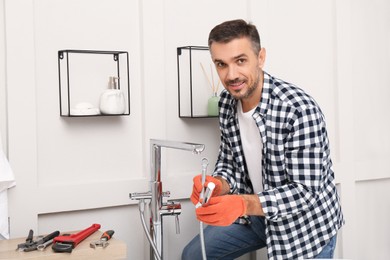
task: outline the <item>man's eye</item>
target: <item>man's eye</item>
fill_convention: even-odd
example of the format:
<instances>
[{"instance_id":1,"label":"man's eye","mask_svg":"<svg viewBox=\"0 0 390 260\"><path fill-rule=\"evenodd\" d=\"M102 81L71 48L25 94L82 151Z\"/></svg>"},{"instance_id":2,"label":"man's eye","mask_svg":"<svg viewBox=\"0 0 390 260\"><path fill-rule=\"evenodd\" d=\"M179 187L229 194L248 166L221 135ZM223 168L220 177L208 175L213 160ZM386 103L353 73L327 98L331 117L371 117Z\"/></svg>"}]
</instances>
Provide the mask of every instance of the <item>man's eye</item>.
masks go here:
<instances>
[{"instance_id":1,"label":"man's eye","mask_svg":"<svg viewBox=\"0 0 390 260\"><path fill-rule=\"evenodd\" d=\"M221 68L225 66L225 64L220 62L218 62L217 61L216 66Z\"/></svg>"},{"instance_id":2,"label":"man's eye","mask_svg":"<svg viewBox=\"0 0 390 260\"><path fill-rule=\"evenodd\" d=\"M244 59L238 59L237 62L238 64L242 64L245 63L246 60Z\"/></svg>"}]
</instances>

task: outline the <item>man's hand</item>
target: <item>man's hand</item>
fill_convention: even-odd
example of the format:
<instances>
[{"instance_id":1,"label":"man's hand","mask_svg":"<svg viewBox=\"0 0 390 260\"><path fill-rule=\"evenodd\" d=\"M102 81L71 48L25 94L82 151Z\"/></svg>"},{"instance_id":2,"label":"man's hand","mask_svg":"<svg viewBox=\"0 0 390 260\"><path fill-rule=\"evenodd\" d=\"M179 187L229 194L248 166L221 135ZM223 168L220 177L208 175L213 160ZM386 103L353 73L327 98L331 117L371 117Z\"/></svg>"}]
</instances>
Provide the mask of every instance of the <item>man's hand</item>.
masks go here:
<instances>
[{"instance_id":1,"label":"man's hand","mask_svg":"<svg viewBox=\"0 0 390 260\"><path fill-rule=\"evenodd\" d=\"M195 206L199 201L199 197L202 190L203 189L206 187L209 182L213 182L215 185L214 192L213 190L212 196L219 196L221 193L222 186L222 182L219 180L211 176L206 176L206 180L203 186L201 181L202 177L201 175L198 175L193 178L193 189L192 194L190 199Z\"/></svg>"},{"instance_id":2,"label":"man's hand","mask_svg":"<svg viewBox=\"0 0 390 260\"><path fill-rule=\"evenodd\" d=\"M196 210L197 219L207 224L217 226L227 226L232 224L237 218L245 215L247 210L246 202L242 196L238 195L225 195L223 196L213 197L210 199L208 204L198 208Z\"/></svg>"}]
</instances>

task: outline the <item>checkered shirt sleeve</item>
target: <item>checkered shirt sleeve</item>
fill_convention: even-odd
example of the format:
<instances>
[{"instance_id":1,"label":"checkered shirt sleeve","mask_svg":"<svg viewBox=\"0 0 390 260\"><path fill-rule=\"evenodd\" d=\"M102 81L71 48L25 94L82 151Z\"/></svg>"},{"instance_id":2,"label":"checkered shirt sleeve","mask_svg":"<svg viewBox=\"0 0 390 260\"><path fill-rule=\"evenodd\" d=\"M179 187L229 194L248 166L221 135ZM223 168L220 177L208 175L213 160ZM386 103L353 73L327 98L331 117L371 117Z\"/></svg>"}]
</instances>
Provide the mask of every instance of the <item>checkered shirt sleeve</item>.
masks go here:
<instances>
[{"instance_id":1,"label":"checkered shirt sleeve","mask_svg":"<svg viewBox=\"0 0 390 260\"><path fill-rule=\"evenodd\" d=\"M267 227L266 232L269 259L295 259L310 258L318 254L330 239L344 223L335 183L324 116L317 103L301 89L291 84L275 78L264 72L264 82L261 100L253 116L258 126L263 143L262 174L264 191L258 194L265 214ZM218 159L215 168L214 175L223 177L230 184L230 193L247 194L253 193L251 183L248 176L242 148L238 122L236 114L236 102L228 92L224 91L221 95L219 104L220 108L220 118L221 141Z\"/></svg>"}]
</instances>

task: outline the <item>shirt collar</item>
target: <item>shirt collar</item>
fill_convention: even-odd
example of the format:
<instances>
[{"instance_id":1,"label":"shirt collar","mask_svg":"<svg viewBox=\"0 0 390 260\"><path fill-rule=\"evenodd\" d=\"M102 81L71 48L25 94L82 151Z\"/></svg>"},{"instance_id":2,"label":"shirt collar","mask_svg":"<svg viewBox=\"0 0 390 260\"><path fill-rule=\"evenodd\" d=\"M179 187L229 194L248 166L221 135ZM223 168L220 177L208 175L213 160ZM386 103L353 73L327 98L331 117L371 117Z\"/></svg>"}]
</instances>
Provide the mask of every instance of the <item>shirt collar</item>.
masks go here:
<instances>
[{"instance_id":1,"label":"shirt collar","mask_svg":"<svg viewBox=\"0 0 390 260\"><path fill-rule=\"evenodd\" d=\"M264 70L263 75L263 84L261 98L259 103L256 109L256 113L257 112L263 117L266 113L268 109L269 100L270 100L271 85L273 84L271 76L266 72Z\"/></svg>"}]
</instances>

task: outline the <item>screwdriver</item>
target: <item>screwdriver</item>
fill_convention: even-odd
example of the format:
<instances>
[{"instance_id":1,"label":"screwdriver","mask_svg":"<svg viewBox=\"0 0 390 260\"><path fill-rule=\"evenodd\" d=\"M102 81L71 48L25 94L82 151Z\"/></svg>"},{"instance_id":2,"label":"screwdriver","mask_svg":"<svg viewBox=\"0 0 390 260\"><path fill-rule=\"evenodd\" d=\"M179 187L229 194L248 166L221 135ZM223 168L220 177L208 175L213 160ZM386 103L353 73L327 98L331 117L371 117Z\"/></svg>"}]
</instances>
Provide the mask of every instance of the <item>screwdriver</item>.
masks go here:
<instances>
[{"instance_id":1,"label":"screwdriver","mask_svg":"<svg viewBox=\"0 0 390 260\"><path fill-rule=\"evenodd\" d=\"M102 240L106 241L110 240L115 232L113 231L115 230L109 230L105 232L104 232L101 237L100 240Z\"/></svg>"}]
</instances>

